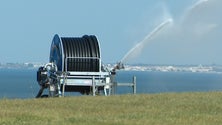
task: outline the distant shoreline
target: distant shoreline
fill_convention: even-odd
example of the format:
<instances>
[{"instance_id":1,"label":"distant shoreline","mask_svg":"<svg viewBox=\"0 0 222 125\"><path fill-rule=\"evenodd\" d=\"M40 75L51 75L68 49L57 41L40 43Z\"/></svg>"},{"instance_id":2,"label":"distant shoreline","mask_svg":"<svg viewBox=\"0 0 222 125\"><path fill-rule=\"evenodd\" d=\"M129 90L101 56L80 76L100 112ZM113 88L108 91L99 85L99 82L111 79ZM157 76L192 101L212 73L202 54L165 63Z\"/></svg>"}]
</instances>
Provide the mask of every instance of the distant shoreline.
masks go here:
<instances>
[{"instance_id":1,"label":"distant shoreline","mask_svg":"<svg viewBox=\"0 0 222 125\"><path fill-rule=\"evenodd\" d=\"M125 69L121 70L123 71L150 71L167 72L188 72L211 73L222 73L222 65L214 65L216 64L208 65L200 65L202 64L196 65L169 65L149 64L129 64L125 65ZM9 63L1 64L0 62L0 69L25 69L23 70L30 69L37 70L39 67L44 65L46 63ZM104 66L111 70L116 64L105 64Z\"/></svg>"}]
</instances>

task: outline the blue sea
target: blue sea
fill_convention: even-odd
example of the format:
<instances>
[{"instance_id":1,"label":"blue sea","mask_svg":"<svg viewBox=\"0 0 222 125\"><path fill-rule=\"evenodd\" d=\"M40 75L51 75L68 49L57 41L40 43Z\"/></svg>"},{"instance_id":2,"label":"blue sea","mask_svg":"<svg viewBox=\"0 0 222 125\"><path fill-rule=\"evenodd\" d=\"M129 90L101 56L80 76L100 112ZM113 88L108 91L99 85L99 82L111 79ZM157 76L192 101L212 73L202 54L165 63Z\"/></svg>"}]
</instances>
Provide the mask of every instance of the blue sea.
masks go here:
<instances>
[{"instance_id":1,"label":"blue sea","mask_svg":"<svg viewBox=\"0 0 222 125\"><path fill-rule=\"evenodd\" d=\"M120 83L128 82L132 82L133 75L137 77L137 93L150 93L150 94L154 93L177 92L201 92L218 91L222 91L222 73L203 73L181 72L162 72L140 71L121 71L117 73L116 78L117 82L122 82ZM23 99L30 98L34 98L38 92L39 86L36 80L36 70L32 69L0 69L0 80L1 78L0 85L1 83L0 92L0 98L8 98L12 99L16 98ZM125 94L132 93L132 87L117 87L117 94Z\"/></svg>"}]
</instances>

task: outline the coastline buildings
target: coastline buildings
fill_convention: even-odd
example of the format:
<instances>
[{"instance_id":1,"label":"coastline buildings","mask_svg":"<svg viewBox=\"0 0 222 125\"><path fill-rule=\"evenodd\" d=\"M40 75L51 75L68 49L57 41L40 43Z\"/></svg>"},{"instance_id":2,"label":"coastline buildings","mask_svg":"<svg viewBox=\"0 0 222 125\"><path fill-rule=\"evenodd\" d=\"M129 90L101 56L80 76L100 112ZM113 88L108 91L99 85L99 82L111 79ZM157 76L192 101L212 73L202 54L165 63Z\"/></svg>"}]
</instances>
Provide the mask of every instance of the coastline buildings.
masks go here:
<instances>
[{"instance_id":1,"label":"coastline buildings","mask_svg":"<svg viewBox=\"0 0 222 125\"><path fill-rule=\"evenodd\" d=\"M216 72L218 73L222 73L222 66L220 65L149 65L139 64L137 65L125 65L125 69L122 70L125 71L142 71L159 72L191 72L212 73ZM36 69L36 71L39 67L44 65L44 63L4 63L0 63L0 69ZM116 65L114 64L106 64L105 67L107 67L110 71Z\"/></svg>"},{"instance_id":2,"label":"coastline buildings","mask_svg":"<svg viewBox=\"0 0 222 125\"><path fill-rule=\"evenodd\" d=\"M0 63L0 69L36 69L45 64L43 63Z\"/></svg>"},{"instance_id":3,"label":"coastline buildings","mask_svg":"<svg viewBox=\"0 0 222 125\"><path fill-rule=\"evenodd\" d=\"M217 66L213 65L205 65L207 66L201 65L125 65L125 67L124 71L148 71L153 72L151 71L156 72L192 72L211 73L217 72L219 73L221 72L222 74L222 66L218 65ZM115 65L109 65L110 68L114 66Z\"/></svg>"}]
</instances>

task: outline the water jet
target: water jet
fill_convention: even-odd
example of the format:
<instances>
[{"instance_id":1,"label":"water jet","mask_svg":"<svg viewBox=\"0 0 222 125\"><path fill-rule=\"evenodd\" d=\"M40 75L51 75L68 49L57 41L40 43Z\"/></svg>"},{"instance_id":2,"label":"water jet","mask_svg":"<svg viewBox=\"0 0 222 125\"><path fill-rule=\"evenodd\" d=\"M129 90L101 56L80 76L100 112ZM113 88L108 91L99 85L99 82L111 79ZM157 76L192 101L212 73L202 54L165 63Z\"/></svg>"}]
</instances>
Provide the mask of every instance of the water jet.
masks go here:
<instances>
[{"instance_id":1,"label":"water jet","mask_svg":"<svg viewBox=\"0 0 222 125\"><path fill-rule=\"evenodd\" d=\"M155 28L146 36L145 37L143 40L136 44L136 46L135 46L127 52L125 56L122 58L120 62L123 63L125 63L128 59L132 57L132 55L136 53L137 52L142 50L145 43L146 44L148 42L156 35L167 26L173 22L173 19L171 18L169 18L165 20L161 23Z\"/></svg>"}]
</instances>

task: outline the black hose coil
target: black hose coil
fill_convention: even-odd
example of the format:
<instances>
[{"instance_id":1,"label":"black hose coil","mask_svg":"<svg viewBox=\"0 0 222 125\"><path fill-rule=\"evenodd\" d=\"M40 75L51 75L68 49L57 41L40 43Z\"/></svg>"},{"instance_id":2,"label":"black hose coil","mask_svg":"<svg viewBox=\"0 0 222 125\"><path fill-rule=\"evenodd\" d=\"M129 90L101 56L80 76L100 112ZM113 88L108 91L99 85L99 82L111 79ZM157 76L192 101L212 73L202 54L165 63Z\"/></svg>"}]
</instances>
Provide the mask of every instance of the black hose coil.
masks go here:
<instances>
[{"instance_id":1,"label":"black hose coil","mask_svg":"<svg viewBox=\"0 0 222 125\"><path fill-rule=\"evenodd\" d=\"M55 35L52 42L50 54L50 62L54 62L57 66L59 71L66 71L86 72L99 72L100 70L100 52L99 45L98 41L96 37L92 35L88 36L89 35L85 35L82 37L60 37L57 35Z\"/></svg>"}]
</instances>

